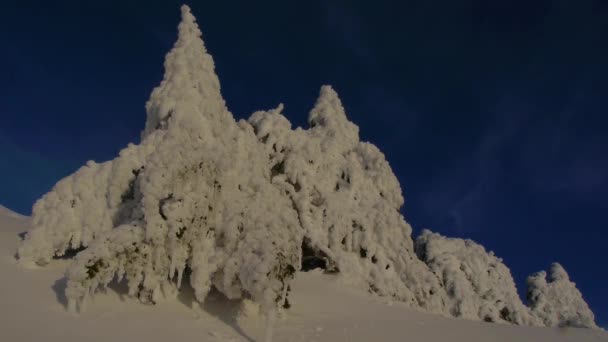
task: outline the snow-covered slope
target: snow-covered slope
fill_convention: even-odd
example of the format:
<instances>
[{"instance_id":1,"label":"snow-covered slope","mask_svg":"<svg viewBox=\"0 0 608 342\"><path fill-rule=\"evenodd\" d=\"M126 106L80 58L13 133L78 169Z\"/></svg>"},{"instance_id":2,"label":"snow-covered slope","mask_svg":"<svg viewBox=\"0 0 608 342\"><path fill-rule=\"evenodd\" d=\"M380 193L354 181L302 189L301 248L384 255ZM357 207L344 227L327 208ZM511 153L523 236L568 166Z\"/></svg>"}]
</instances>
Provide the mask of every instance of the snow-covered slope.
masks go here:
<instances>
[{"instance_id":1,"label":"snow-covered slope","mask_svg":"<svg viewBox=\"0 0 608 342\"><path fill-rule=\"evenodd\" d=\"M12 211L9 209L1 205L0 206L0 215L2 215L6 217L19 220L22 219L27 219L28 217L22 215Z\"/></svg>"},{"instance_id":2,"label":"snow-covered slope","mask_svg":"<svg viewBox=\"0 0 608 342\"><path fill-rule=\"evenodd\" d=\"M0 275L0 341L44 341L48 342L95 341L165 341L169 340L190 341L262 341L264 322L255 312L256 307L249 302L231 301L214 291L209 295L200 309L192 309L195 295L189 286L174 299L163 299L155 306L147 306L126 295L126 288L119 285L95 296L81 315L73 315L66 311L66 300L63 290L66 284L64 274L67 264L66 260L57 260L43 269L29 270L17 265L15 254L20 235L29 228L30 220L4 209L0 214ZM286 317L277 319L274 341L447 341L581 341L608 341L608 333L599 330L568 328L539 328L479 322L444 317L418 311L398 302L391 302L358 290L340 282L338 277L314 271L306 273L297 273L293 283L294 291L291 299L294 305Z\"/></svg>"}]
</instances>

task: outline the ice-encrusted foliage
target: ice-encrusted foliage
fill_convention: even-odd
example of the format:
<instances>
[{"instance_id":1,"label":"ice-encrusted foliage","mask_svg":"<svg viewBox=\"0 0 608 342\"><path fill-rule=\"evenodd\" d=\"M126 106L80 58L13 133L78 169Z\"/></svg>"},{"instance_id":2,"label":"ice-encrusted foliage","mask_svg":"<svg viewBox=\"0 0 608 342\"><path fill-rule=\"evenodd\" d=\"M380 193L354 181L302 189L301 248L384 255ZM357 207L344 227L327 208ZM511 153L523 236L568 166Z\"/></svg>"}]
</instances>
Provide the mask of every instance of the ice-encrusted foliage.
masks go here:
<instances>
[{"instance_id":1,"label":"ice-encrusted foliage","mask_svg":"<svg viewBox=\"0 0 608 342\"><path fill-rule=\"evenodd\" d=\"M126 281L131 295L146 303L155 303L161 294L173 293L188 279L198 301L202 303L212 286L230 298L246 298L262 304L262 311L271 314L276 306L288 307L289 284L297 270L321 267L379 295L392 297L429 311L467 318L521 324L575 322L570 310L582 316L580 325L592 326L593 317L572 283L572 301L557 301L557 290L571 286L569 282L542 283L544 276L532 278L533 312L544 320L537 320L518 298L510 273L500 260L471 241L445 238L426 231L413 246L412 230L399 211L404 202L400 185L380 149L359 139L359 128L348 120L338 95L330 86L323 86L308 119L309 127L293 129L280 104L275 110L255 112L249 119L236 122L222 98L214 64L201 39L201 33L188 7L183 6L177 41L165 59L165 76L146 104L147 118L139 145L129 144L114 160L102 163L90 162L60 182L34 205L32 227L17 251L21 262L43 264L68 252L77 253L67 271L66 295L72 308L83 304L88 294L115 281ZM559 317L545 318L546 308Z\"/></svg>"},{"instance_id":2,"label":"ice-encrusted foliage","mask_svg":"<svg viewBox=\"0 0 608 342\"><path fill-rule=\"evenodd\" d=\"M90 161L72 175L59 181L50 192L36 202L33 208L32 226L18 252L20 259L35 262L42 265L48 263L53 256L62 256L68 250L76 250L89 245L96 237L129 219L130 212L135 204L135 184L145 159L154 149L160 135L154 135L140 145L130 145L121 151L119 157L111 161L100 163Z\"/></svg>"},{"instance_id":3,"label":"ice-encrusted foliage","mask_svg":"<svg viewBox=\"0 0 608 342\"><path fill-rule=\"evenodd\" d=\"M541 319L544 325L549 326L570 326L592 328L597 328L595 321L594 315L583 298L575 283L570 280L568 275L564 268L558 263L552 263L548 279L545 271L539 272L529 277L527 281L528 286L527 293L527 299L533 313Z\"/></svg>"},{"instance_id":4,"label":"ice-encrusted foliage","mask_svg":"<svg viewBox=\"0 0 608 342\"><path fill-rule=\"evenodd\" d=\"M399 213L403 200L399 183L384 156L374 145L359 141L358 127L347 119L342 105L335 91L330 86L323 86L316 104L309 116L309 129L291 130L290 124L281 113L282 106L272 111L254 113L249 120L270 158L271 182L284 190L296 210L300 224L304 231L304 247L323 261L328 271L336 270L362 283L372 291L382 295L388 295L435 312L445 312L441 296L431 294L440 292L438 280L419 259L415 257L411 235L412 230Z\"/></svg>"},{"instance_id":5,"label":"ice-encrusted foliage","mask_svg":"<svg viewBox=\"0 0 608 342\"><path fill-rule=\"evenodd\" d=\"M536 319L531 316L528 308L524 306L519 297L513 279L509 270L493 252L486 252L484 247L470 240L443 237L439 234L426 230L416 239L416 250L420 258L425 261L434 273L439 277L448 297L448 305L450 314L456 317L493 322L504 322L516 324L537 325Z\"/></svg>"},{"instance_id":6,"label":"ice-encrusted foliage","mask_svg":"<svg viewBox=\"0 0 608 342\"><path fill-rule=\"evenodd\" d=\"M290 280L300 265L299 249L302 243L303 234L296 212L280 188L271 183L267 155L255 136L252 127L245 122L236 123L227 109L221 96L212 58L208 55L200 38L201 34L188 8L183 6L178 41L165 60L165 76L159 87L154 90L146 106L148 117L140 145L129 145L115 160L101 164L91 162L74 174L62 180L34 206L34 225L19 249L20 260L43 264L71 249L86 248L78 254L68 271L67 297L74 303L84 299L87 293L104 286L114 279L126 278L130 293L147 302L155 302L161 289L180 284L185 270L191 272L189 279L199 301L203 301L212 284L230 298L246 296L264 304L280 302Z\"/></svg>"},{"instance_id":7,"label":"ice-encrusted foliage","mask_svg":"<svg viewBox=\"0 0 608 342\"><path fill-rule=\"evenodd\" d=\"M433 311L443 312L443 298L431 295L439 291L439 281L414 254L410 228L398 211L403 202L399 184L383 155L375 146L359 141L357 126L348 121L337 95L331 87L324 86L309 118L310 129L292 129L289 121L281 114L282 106L272 111L254 113L248 121L235 122L222 97L212 58L207 54L196 21L184 5L177 43L165 59L165 74L160 86L154 89L146 106L148 116L140 145L128 145L116 159L102 164L91 162L71 176L60 181L34 208L34 226L19 250L21 260L43 264L69 250L80 250L67 273L68 282L66 293L73 305L94 290L116 279L127 279L130 293L145 302L155 303L162 290L179 286L186 270L198 300L202 302L212 285L230 298L248 297L268 306L284 303L289 281L301 266L302 258L314 258L328 271L338 272L378 294L389 295Z\"/></svg>"}]
</instances>

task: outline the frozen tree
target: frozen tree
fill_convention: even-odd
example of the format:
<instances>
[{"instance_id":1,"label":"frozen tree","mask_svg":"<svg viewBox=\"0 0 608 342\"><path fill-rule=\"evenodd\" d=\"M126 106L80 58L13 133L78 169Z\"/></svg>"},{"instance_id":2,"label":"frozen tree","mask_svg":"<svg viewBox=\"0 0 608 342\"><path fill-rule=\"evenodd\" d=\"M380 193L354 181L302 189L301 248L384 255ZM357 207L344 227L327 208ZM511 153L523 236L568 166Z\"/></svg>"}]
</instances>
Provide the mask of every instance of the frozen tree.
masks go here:
<instances>
[{"instance_id":1,"label":"frozen tree","mask_svg":"<svg viewBox=\"0 0 608 342\"><path fill-rule=\"evenodd\" d=\"M271 112L255 112L249 120L270 158L272 183L286 191L289 199L298 214L298 219L305 235L302 248L305 263L311 262L332 271L337 271L368 288L372 292L393 297L436 312L445 312L441 297L432 293L440 293L438 280L414 254L410 227L399 213L403 200L399 183L381 152L373 145L359 141L358 127L348 120L336 92L330 86L323 86L315 106L309 116L310 129L291 130L289 122L280 113L282 106Z\"/></svg>"},{"instance_id":2,"label":"frozen tree","mask_svg":"<svg viewBox=\"0 0 608 342\"><path fill-rule=\"evenodd\" d=\"M84 303L87 294L115 280L126 279L130 293L147 303L154 303L164 289L179 288L186 271L198 301L203 301L212 285L229 298L251 298L269 312L278 305L289 306L287 299L289 283L297 269L318 266L341 275L375 293L394 297L435 312L445 312L438 278L415 256L410 227L399 213L403 200L399 184L384 156L375 146L359 141L358 127L348 120L336 92L329 86L322 87L319 98L309 117L309 129L294 129L282 113L283 105L272 111L254 113L249 120L236 122L225 106L211 56L206 52L199 29L187 6L183 6L177 41L165 59L165 74L160 86L154 89L146 106L147 120L140 144L127 146L116 159L101 164L90 162L74 174L62 180L46 195L35 204L33 227L18 250L21 261L44 264L68 251L79 251L67 273L68 282L66 292L71 308Z\"/></svg>"},{"instance_id":3,"label":"frozen tree","mask_svg":"<svg viewBox=\"0 0 608 342\"><path fill-rule=\"evenodd\" d=\"M267 156L253 133L252 127L245 122L236 123L227 109L221 96L212 58L208 55L200 38L201 34L187 6L183 6L178 41L165 60L165 76L160 86L153 91L147 106L148 117L140 145L128 145L115 160L100 164L92 162L58 183L53 190L35 204L33 227L18 251L23 262L47 263L54 256L62 255L69 250L80 250L68 271L67 295L72 306L86 298L86 294L106 285L114 279L126 278L130 293L149 303L156 302L162 288L179 286L185 271L191 272L189 279L199 301L203 301L212 284L230 298L249 297L263 304L268 310L281 300L300 261L299 251L303 236L296 212L279 188L271 183Z\"/></svg>"},{"instance_id":4,"label":"frozen tree","mask_svg":"<svg viewBox=\"0 0 608 342\"><path fill-rule=\"evenodd\" d=\"M417 256L411 236L412 229L399 212L404 202L400 186L382 152L372 144L360 141L358 127L348 120L335 90L324 85L308 119L308 128L292 128L280 105L274 110L254 112L248 120L236 121L225 105L212 57L206 51L198 26L188 7L183 5L177 41L165 58L165 76L146 104L147 118L139 145L129 144L115 159L102 163L90 162L63 180L34 204L32 227L17 251L21 262L43 265L68 252L76 254L68 269L66 293L71 310L83 306L88 295L114 281L127 281L129 294L153 305L162 294L176 293L186 278L201 303L213 287L231 299L243 298L258 303L271 322L277 307L289 308L289 285L298 270L319 267L376 294L394 298L429 311L469 318L534 325L534 321L518 299L508 268L477 244L426 233L416 242Z\"/></svg>"},{"instance_id":5,"label":"frozen tree","mask_svg":"<svg viewBox=\"0 0 608 342\"><path fill-rule=\"evenodd\" d=\"M457 317L494 322L506 322L516 324L537 325L537 320L530 314L530 310L521 302L516 289L514 281L509 270L493 252L487 252L484 247L472 241L455 238L449 238L424 230L416 241L416 250L420 258L426 262L431 269L440 279L448 296L448 303L450 314Z\"/></svg>"},{"instance_id":6,"label":"frozen tree","mask_svg":"<svg viewBox=\"0 0 608 342\"><path fill-rule=\"evenodd\" d=\"M568 275L564 268L559 263L552 263L548 279L545 270L534 274L527 279L528 286L527 293L527 299L533 313L541 319L544 325L549 326L568 326L592 328L597 328L595 321L594 315L583 298L575 283L570 280Z\"/></svg>"}]
</instances>

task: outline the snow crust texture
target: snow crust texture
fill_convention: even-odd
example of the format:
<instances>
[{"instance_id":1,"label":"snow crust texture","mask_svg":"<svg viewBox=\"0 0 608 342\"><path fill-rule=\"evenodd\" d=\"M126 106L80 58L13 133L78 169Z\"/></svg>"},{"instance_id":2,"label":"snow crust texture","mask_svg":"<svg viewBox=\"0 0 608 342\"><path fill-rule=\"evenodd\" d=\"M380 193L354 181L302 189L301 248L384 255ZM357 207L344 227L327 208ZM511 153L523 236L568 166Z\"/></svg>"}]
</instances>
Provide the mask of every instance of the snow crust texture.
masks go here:
<instances>
[{"instance_id":1,"label":"snow crust texture","mask_svg":"<svg viewBox=\"0 0 608 342\"><path fill-rule=\"evenodd\" d=\"M78 251L68 271L66 294L72 309L83 306L88 295L114 281L127 281L129 293L145 303L154 303L163 295L177 292L187 278L201 303L213 287L231 299L241 298L255 300L267 314L279 307L289 307L289 285L296 272L306 265L317 265L379 295L388 296L432 312L478 320L533 325L573 324L594 327L593 315L572 283L557 275L547 284L543 273L530 278L532 311L521 303L508 268L497 258L472 241L446 238L426 231L413 243L412 229L399 212L404 202L400 185L380 149L359 139L359 128L348 120L337 93L329 86L323 86L308 119L309 127L292 129L281 105L272 110L254 112L248 120L235 121L222 96L212 57L206 52L196 20L184 5L177 42L165 58L165 75L160 85L154 89L146 106L147 118L140 145L129 144L114 160L102 163L90 162L60 182L34 205L32 227L17 252L22 263L47 264L55 257ZM564 299L557 295L564 289L571 295Z\"/></svg>"}]
</instances>

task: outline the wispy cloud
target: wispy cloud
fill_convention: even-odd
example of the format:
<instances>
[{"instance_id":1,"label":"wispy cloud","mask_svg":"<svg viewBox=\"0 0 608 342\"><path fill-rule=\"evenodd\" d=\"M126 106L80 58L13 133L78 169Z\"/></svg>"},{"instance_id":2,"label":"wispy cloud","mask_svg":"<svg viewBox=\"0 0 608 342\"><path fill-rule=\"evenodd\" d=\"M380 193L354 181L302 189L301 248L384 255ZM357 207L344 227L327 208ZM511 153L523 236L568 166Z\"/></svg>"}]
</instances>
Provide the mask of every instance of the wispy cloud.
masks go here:
<instances>
[{"instance_id":1,"label":"wispy cloud","mask_svg":"<svg viewBox=\"0 0 608 342\"><path fill-rule=\"evenodd\" d=\"M377 66L373 52L369 45L362 17L356 13L354 7L345 5L348 3L341 4L334 1L321 1L325 16L325 24L329 33L340 43L345 47L350 50L355 57L362 63L371 68Z\"/></svg>"}]
</instances>

